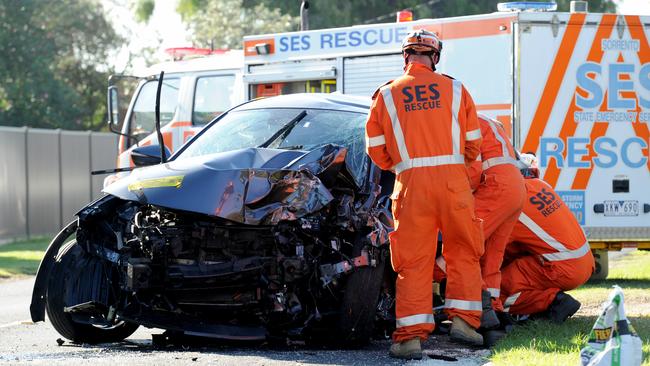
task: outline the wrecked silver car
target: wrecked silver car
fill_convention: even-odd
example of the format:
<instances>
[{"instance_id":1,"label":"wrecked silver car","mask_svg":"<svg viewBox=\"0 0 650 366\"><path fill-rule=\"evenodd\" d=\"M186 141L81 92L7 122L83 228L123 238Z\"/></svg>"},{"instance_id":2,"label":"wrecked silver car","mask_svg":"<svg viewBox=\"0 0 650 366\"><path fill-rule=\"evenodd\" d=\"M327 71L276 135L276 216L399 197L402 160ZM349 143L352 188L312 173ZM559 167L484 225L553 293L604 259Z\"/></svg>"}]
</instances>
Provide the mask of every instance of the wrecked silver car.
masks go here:
<instances>
[{"instance_id":1,"label":"wrecked silver car","mask_svg":"<svg viewBox=\"0 0 650 366\"><path fill-rule=\"evenodd\" d=\"M66 227L51 243L37 275L31 307L32 321L44 321L45 310L58 333L72 341L92 343L118 341L131 335L139 325L160 328L187 335L246 340L279 339L328 340L342 346L361 346L369 340L377 323L390 323L393 289L388 254L388 232L393 229L388 197L394 177L374 166L365 154L364 127L370 100L342 95L308 94L283 96L249 102L221 115L163 164L140 168L105 189L107 195L77 212L78 219ZM141 147L141 155L156 149Z\"/></svg>"}]
</instances>

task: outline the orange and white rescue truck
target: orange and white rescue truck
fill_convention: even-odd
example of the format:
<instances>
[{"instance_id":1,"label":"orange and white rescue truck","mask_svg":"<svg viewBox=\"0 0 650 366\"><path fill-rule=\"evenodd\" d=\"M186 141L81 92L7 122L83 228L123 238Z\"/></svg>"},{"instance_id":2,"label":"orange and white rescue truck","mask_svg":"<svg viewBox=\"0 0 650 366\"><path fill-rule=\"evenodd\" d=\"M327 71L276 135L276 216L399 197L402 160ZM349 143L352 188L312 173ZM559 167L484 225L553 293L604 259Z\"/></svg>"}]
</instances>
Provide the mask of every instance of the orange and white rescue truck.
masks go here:
<instances>
[{"instance_id":1,"label":"orange and white rescue truck","mask_svg":"<svg viewBox=\"0 0 650 366\"><path fill-rule=\"evenodd\" d=\"M473 97L479 111L502 122L511 134L515 146L522 152L533 152L538 157L543 179L550 183L570 208L584 229L597 258L597 276L607 276L607 250L619 250L624 247L650 248L650 163L648 156L650 109L650 17L644 16L590 13L586 12L586 2L572 2L572 12L555 12L555 3L499 3L499 12L482 15L356 26L341 28L250 36L244 38L244 81L246 98L310 91L365 95L370 96L378 86L402 74L403 60L400 54L400 42L410 30L422 28L438 33L444 43L438 70L462 81ZM412 104L412 108L427 108L427 94L424 90ZM553 212L543 196L536 203L542 211Z\"/></svg>"}]
</instances>

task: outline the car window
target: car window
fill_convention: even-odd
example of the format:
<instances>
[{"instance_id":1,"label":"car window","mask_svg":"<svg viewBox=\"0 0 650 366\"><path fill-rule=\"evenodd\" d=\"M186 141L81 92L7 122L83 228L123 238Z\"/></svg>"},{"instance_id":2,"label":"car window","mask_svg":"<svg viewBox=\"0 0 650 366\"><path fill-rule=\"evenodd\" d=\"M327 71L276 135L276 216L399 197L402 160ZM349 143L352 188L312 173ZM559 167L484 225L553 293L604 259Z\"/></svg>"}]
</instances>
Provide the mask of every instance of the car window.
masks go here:
<instances>
[{"instance_id":1,"label":"car window","mask_svg":"<svg viewBox=\"0 0 650 366\"><path fill-rule=\"evenodd\" d=\"M218 76L211 76L199 77L196 82L193 108L192 121L194 125L205 125L213 119L232 107L234 104L235 93L233 91L235 80L235 75L220 75Z\"/></svg>"},{"instance_id":2,"label":"car window","mask_svg":"<svg viewBox=\"0 0 650 366\"><path fill-rule=\"evenodd\" d=\"M146 82L142 87L135 102L133 110L130 118L129 133L141 139L153 132L155 129L155 106L157 87L158 82L154 80ZM173 118L179 103L179 91L180 79L176 78L165 78L163 84L161 91L160 104L160 119L161 127L170 122Z\"/></svg>"},{"instance_id":3,"label":"car window","mask_svg":"<svg viewBox=\"0 0 650 366\"><path fill-rule=\"evenodd\" d=\"M259 146L267 141L279 130L305 110L306 114L294 128L279 143L278 147L307 150L329 143L344 146L349 149L346 160L358 182L362 181L367 169L365 152L364 133L366 114L360 113L329 110L305 109L256 109L230 112L198 137L179 155L179 159Z\"/></svg>"}]
</instances>

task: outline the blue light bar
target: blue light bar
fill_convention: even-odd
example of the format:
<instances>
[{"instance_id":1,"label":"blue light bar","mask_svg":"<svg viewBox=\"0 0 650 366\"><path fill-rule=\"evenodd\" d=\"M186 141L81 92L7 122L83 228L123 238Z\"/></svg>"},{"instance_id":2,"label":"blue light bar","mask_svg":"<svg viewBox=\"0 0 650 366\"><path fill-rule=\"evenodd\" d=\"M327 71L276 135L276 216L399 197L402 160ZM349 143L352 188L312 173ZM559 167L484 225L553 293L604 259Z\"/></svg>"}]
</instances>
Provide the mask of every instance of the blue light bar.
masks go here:
<instances>
[{"instance_id":1,"label":"blue light bar","mask_svg":"<svg viewBox=\"0 0 650 366\"><path fill-rule=\"evenodd\" d=\"M558 8L556 2L546 2L524 1L518 1L516 2L506 2L497 4L497 10L502 12L511 11L554 11Z\"/></svg>"}]
</instances>

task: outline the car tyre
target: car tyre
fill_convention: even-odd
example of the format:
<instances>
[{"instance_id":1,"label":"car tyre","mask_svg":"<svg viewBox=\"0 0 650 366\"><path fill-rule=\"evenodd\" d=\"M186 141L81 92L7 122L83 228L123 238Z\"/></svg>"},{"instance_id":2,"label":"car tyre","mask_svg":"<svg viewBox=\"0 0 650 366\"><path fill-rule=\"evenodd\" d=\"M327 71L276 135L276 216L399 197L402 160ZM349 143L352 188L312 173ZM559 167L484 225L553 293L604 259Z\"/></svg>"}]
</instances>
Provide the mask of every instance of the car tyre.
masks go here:
<instances>
[{"instance_id":1,"label":"car tyre","mask_svg":"<svg viewBox=\"0 0 650 366\"><path fill-rule=\"evenodd\" d=\"M595 262L595 268L590 278L591 281L605 280L608 275L608 250L592 250Z\"/></svg>"},{"instance_id":2,"label":"car tyre","mask_svg":"<svg viewBox=\"0 0 650 366\"><path fill-rule=\"evenodd\" d=\"M338 334L337 336L342 347L347 348L357 348L362 347L368 344L373 334L378 303L385 269L386 259L386 251L382 250L376 267L361 267L356 269L348 278L341 308L341 314L338 324Z\"/></svg>"},{"instance_id":3,"label":"car tyre","mask_svg":"<svg viewBox=\"0 0 650 366\"><path fill-rule=\"evenodd\" d=\"M70 315L64 311L66 294L68 289L67 285L72 284L67 280L72 276L77 262L84 260L88 260L87 256L74 239L61 247L58 253L50 275L47 291L46 311L49 319L56 331L62 336L76 343L109 343L121 341L135 332L139 325L122 321L109 328L105 328L97 326L75 322Z\"/></svg>"}]
</instances>

